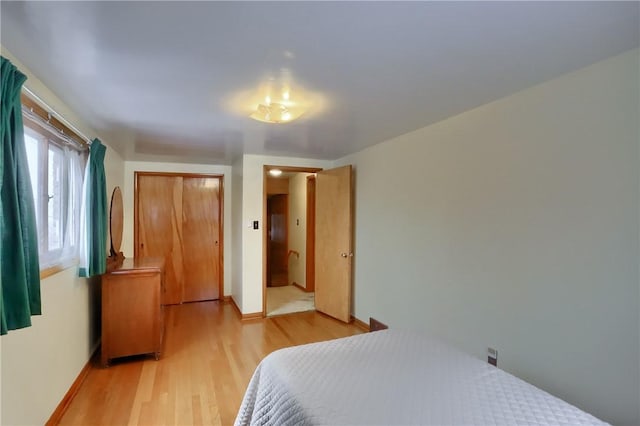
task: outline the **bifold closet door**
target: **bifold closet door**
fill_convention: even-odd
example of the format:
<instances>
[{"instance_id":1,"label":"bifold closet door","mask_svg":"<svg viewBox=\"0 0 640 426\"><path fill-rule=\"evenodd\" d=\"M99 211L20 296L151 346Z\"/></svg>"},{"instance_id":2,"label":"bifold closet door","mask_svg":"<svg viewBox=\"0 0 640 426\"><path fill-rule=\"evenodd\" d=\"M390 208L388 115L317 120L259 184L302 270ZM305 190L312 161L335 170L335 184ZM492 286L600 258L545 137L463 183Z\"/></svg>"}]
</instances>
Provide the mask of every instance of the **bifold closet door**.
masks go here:
<instances>
[{"instance_id":1,"label":"bifold closet door","mask_svg":"<svg viewBox=\"0 0 640 426\"><path fill-rule=\"evenodd\" d=\"M219 299L220 255L219 229L220 225L219 215L220 207L220 179L216 177L185 177L183 181L182 206L183 247L184 275L183 298L184 302Z\"/></svg>"},{"instance_id":2,"label":"bifold closet door","mask_svg":"<svg viewBox=\"0 0 640 426\"><path fill-rule=\"evenodd\" d=\"M183 263L181 242L183 239L182 234L183 178L179 176L163 176L138 174L136 185L137 200L136 247L135 256L142 258L154 257L165 259L165 292L162 298L162 304L178 304L182 302L183 294Z\"/></svg>"}]
</instances>

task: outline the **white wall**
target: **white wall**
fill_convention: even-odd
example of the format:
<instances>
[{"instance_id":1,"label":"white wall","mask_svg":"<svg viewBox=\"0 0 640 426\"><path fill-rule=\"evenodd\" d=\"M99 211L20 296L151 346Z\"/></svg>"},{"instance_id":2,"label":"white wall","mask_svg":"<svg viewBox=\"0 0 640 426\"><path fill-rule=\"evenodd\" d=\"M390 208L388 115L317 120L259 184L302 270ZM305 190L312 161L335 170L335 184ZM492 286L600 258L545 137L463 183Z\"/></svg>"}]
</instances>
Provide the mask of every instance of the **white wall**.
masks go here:
<instances>
[{"instance_id":1,"label":"white wall","mask_svg":"<svg viewBox=\"0 0 640 426\"><path fill-rule=\"evenodd\" d=\"M242 303L236 300L242 312L246 314L262 312L262 297L263 289L262 285L263 253L263 181L265 165L329 168L330 162L323 160L283 157L277 157L254 155L244 155L243 159L242 222L242 292ZM260 230L252 230L248 225L255 220L259 220Z\"/></svg>"},{"instance_id":2,"label":"white wall","mask_svg":"<svg viewBox=\"0 0 640 426\"><path fill-rule=\"evenodd\" d=\"M224 239L224 295L231 295L232 270L231 266L232 262L232 221L231 216L232 202L232 183L231 166L202 164L125 161L123 199L124 220L122 250L126 257L133 257L134 251L134 177L135 171L152 172L204 173L224 175L224 189L223 193L224 199L223 225Z\"/></svg>"},{"instance_id":3,"label":"white wall","mask_svg":"<svg viewBox=\"0 0 640 426\"><path fill-rule=\"evenodd\" d=\"M243 197L242 193L243 189L243 158L239 157L232 166L233 185L232 194L232 234L231 236L233 256L232 261L232 285L231 294L238 307L242 306L243 301L242 292L242 283L243 279L242 270L242 254L243 246L242 242L243 224L241 219L243 214Z\"/></svg>"},{"instance_id":4,"label":"white wall","mask_svg":"<svg viewBox=\"0 0 640 426\"><path fill-rule=\"evenodd\" d=\"M42 315L32 317L32 327L11 331L1 338L1 384L2 392L0 424L13 425L24 425L43 424L47 421L89 359L99 341L100 287L98 279L89 280L77 277L77 267L74 266L41 281ZM28 78L26 85L48 104L89 137L100 136L86 125L35 76L10 53L3 49L1 54L11 60ZM124 163L120 155L110 148L109 141L101 139L107 147L105 166L108 196L116 185L122 185Z\"/></svg>"},{"instance_id":5,"label":"white wall","mask_svg":"<svg viewBox=\"0 0 640 426\"><path fill-rule=\"evenodd\" d=\"M605 420L618 424L640 424L640 387L639 166L639 51L634 50L365 150L335 163L355 162L356 188L355 250L355 316L363 320L374 317L394 327L420 328L441 336L467 352L485 360L488 345L499 350L499 366Z\"/></svg>"},{"instance_id":6,"label":"white wall","mask_svg":"<svg viewBox=\"0 0 640 426\"><path fill-rule=\"evenodd\" d=\"M289 284L295 283L306 288L306 244L307 222L306 212L307 210L307 179L308 173L297 173L289 179L288 236L288 249L293 250L299 253L299 257L292 255L288 257L288 278Z\"/></svg>"}]
</instances>

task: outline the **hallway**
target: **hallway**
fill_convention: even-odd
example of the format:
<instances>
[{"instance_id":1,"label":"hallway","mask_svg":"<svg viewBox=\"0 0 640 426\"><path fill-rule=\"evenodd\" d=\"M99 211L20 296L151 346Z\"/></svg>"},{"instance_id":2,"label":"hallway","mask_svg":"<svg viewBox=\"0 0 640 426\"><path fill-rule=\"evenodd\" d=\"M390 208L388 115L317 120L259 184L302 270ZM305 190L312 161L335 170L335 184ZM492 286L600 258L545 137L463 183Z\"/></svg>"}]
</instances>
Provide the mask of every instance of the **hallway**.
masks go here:
<instances>
[{"instance_id":1,"label":"hallway","mask_svg":"<svg viewBox=\"0 0 640 426\"><path fill-rule=\"evenodd\" d=\"M306 292L294 285L287 285L278 287L267 287L267 316L272 316L298 312L310 311L315 309L315 294L312 292Z\"/></svg>"}]
</instances>

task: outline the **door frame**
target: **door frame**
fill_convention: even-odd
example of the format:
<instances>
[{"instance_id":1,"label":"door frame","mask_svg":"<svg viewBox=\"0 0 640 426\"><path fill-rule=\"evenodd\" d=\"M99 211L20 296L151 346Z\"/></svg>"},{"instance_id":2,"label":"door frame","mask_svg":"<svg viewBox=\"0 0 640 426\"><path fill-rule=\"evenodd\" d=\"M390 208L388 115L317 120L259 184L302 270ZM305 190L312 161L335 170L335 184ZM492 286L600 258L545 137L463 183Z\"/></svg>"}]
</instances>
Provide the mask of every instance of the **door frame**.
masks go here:
<instances>
[{"instance_id":1,"label":"door frame","mask_svg":"<svg viewBox=\"0 0 640 426\"><path fill-rule=\"evenodd\" d=\"M306 202L306 224L307 228L306 237L306 261L305 274L306 278L305 287L305 291L310 292L315 292L315 218L316 214L315 209L316 204L315 195L316 175L311 175L306 177L306 193L307 197ZM311 193L314 197L309 197Z\"/></svg>"},{"instance_id":2,"label":"door frame","mask_svg":"<svg viewBox=\"0 0 640 426\"><path fill-rule=\"evenodd\" d=\"M193 178L218 178L220 185L218 212L219 223L218 232L219 249L218 282L218 287L219 301L223 301L225 297L224 292L224 174L206 173L160 172L134 171L134 254L134 258L138 258L139 225L138 227L138 192L139 188L138 181L139 176L155 176Z\"/></svg>"},{"instance_id":3,"label":"door frame","mask_svg":"<svg viewBox=\"0 0 640 426\"><path fill-rule=\"evenodd\" d=\"M262 317L266 317L267 313L266 307L267 299L267 256L266 252L267 248L267 231L266 227L267 219L267 179L269 175L269 170L274 169L278 169L284 172L303 173L315 173L324 169L323 168L313 167L281 166L275 165L263 165L263 195L262 240Z\"/></svg>"}]
</instances>

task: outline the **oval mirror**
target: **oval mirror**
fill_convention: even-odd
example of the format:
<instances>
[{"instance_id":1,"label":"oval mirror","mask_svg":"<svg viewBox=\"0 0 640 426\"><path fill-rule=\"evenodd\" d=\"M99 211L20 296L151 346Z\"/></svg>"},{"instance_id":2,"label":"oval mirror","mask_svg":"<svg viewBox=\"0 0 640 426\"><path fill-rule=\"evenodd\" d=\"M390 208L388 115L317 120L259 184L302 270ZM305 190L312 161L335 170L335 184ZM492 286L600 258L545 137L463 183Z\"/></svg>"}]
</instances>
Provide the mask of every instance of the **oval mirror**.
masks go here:
<instances>
[{"instance_id":1,"label":"oval mirror","mask_svg":"<svg viewBox=\"0 0 640 426\"><path fill-rule=\"evenodd\" d=\"M111 247L110 251L112 256L118 254L121 248L123 228L123 200L121 191L119 187L115 187L112 194L110 210L110 231Z\"/></svg>"}]
</instances>

